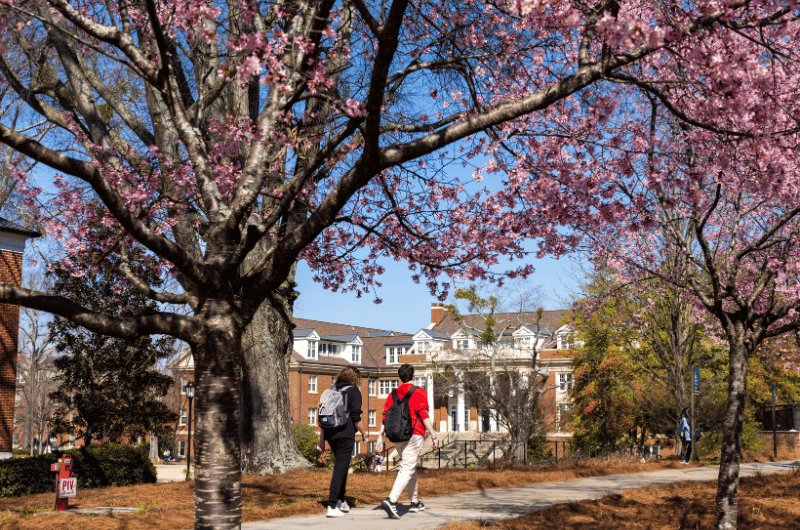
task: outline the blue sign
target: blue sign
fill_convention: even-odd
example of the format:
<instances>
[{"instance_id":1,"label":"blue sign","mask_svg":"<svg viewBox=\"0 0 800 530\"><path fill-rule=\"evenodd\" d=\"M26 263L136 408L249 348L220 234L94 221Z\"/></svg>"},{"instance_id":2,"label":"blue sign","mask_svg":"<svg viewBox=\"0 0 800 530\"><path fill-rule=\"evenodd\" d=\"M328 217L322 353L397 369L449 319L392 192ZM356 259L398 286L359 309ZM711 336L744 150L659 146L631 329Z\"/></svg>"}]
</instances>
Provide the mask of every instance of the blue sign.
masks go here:
<instances>
[{"instance_id":1,"label":"blue sign","mask_svg":"<svg viewBox=\"0 0 800 530\"><path fill-rule=\"evenodd\" d=\"M699 395L700 381L700 370L699 366L694 366L694 389L695 395Z\"/></svg>"},{"instance_id":2,"label":"blue sign","mask_svg":"<svg viewBox=\"0 0 800 530\"><path fill-rule=\"evenodd\" d=\"M776 383L773 383L773 403L777 403L776 385Z\"/></svg>"}]
</instances>

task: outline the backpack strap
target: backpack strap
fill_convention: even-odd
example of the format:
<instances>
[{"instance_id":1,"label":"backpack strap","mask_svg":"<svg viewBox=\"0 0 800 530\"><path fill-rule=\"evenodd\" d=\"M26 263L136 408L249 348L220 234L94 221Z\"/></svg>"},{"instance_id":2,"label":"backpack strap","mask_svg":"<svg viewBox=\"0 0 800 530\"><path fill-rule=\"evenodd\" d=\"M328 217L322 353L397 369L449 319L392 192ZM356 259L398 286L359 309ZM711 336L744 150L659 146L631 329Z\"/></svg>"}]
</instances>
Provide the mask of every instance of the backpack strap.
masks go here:
<instances>
[{"instance_id":1,"label":"backpack strap","mask_svg":"<svg viewBox=\"0 0 800 530\"><path fill-rule=\"evenodd\" d=\"M349 413L350 412L347 393L345 391L350 388L353 388L352 385L346 385L339 389L339 390L342 395L343 395L344 399L345 410Z\"/></svg>"},{"instance_id":2,"label":"backpack strap","mask_svg":"<svg viewBox=\"0 0 800 530\"><path fill-rule=\"evenodd\" d=\"M413 385L406 394L403 399L406 403L410 403L410 399L412 395L419 387ZM415 417L412 421L412 433L416 426L416 423L419 419L419 415L415 413ZM409 409L410 411L410 404Z\"/></svg>"}]
</instances>

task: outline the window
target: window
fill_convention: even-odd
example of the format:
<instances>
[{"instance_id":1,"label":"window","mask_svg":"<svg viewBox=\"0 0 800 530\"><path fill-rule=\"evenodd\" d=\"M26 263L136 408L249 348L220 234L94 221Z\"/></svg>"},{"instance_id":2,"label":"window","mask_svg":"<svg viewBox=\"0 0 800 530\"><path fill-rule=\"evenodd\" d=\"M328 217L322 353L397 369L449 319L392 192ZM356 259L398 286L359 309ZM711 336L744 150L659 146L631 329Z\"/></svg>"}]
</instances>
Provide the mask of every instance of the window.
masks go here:
<instances>
[{"instance_id":1,"label":"window","mask_svg":"<svg viewBox=\"0 0 800 530\"><path fill-rule=\"evenodd\" d=\"M460 340L456 340L456 349L468 349L469 347L469 340L467 339L458 339Z\"/></svg>"},{"instance_id":2,"label":"window","mask_svg":"<svg viewBox=\"0 0 800 530\"><path fill-rule=\"evenodd\" d=\"M186 394L186 390L185 389L188 382L188 379L184 377L183 376L180 380L180 394L184 395Z\"/></svg>"},{"instance_id":3,"label":"window","mask_svg":"<svg viewBox=\"0 0 800 530\"><path fill-rule=\"evenodd\" d=\"M575 345L570 341L570 335L567 333L560 333L558 336L560 344L560 349L569 349Z\"/></svg>"},{"instance_id":4,"label":"window","mask_svg":"<svg viewBox=\"0 0 800 530\"><path fill-rule=\"evenodd\" d=\"M399 382L396 378L392 380L383 380L379 381L379 397L385 397L392 393L391 392L399 386Z\"/></svg>"},{"instance_id":5,"label":"window","mask_svg":"<svg viewBox=\"0 0 800 530\"><path fill-rule=\"evenodd\" d=\"M361 361L361 347L357 345L353 345L352 347L351 362L356 363L360 363Z\"/></svg>"},{"instance_id":6,"label":"window","mask_svg":"<svg viewBox=\"0 0 800 530\"><path fill-rule=\"evenodd\" d=\"M317 341L308 341L308 350L307 357L310 359L317 359Z\"/></svg>"},{"instance_id":7,"label":"window","mask_svg":"<svg viewBox=\"0 0 800 530\"><path fill-rule=\"evenodd\" d=\"M336 376L332 376L331 379L331 387L332 389L335 385L336 381Z\"/></svg>"},{"instance_id":8,"label":"window","mask_svg":"<svg viewBox=\"0 0 800 530\"><path fill-rule=\"evenodd\" d=\"M15 406L17 407L21 406L22 400L22 396L21 392L17 391L15 394Z\"/></svg>"},{"instance_id":9,"label":"window","mask_svg":"<svg viewBox=\"0 0 800 530\"><path fill-rule=\"evenodd\" d=\"M72 434L70 435L69 436L69 445L74 448L76 440L76 435Z\"/></svg>"},{"instance_id":10,"label":"window","mask_svg":"<svg viewBox=\"0 0 800 530\"><path fill-rule=\"evenodd\" d=\"M567 392L571 391L573 383L572 377L572 373L559 373L559 390L563 392Z\"/></svg>"},{"instance_id":11,"label":"window","mask_svg":"<svg viewBox=\"0 0 800 530\"><path fill-rule=\"evenodd\" d=\"M316 418L317 410L318 409L311 407L313 408L308 408L308 424L311 425L316 425L317 421L317 416Z\"/></svg>"},{"instance_id":12,"label":"window","mask_svg":"<svg viewBox=\"0 0 800 530\"><path fill-rule=\"evenodd\" d=\"M340 346L335 344L320 343L319 348L319 355L326 356L337 356L340 351Z\"/></svg>"},{"instance_id":13,"label":"window","mask_svg":"<svg viewBox=\"0 0 800 530\"><path fill-rule=\"evenodd\" d=\"M430 342L428 341L423 341L415 343L416 353L421 355L426 354L426 352L430 350Z\"/></svg>"},{"instance_id":14,"label":"window","mask_svg":"<svg viewBox=\"0 0 800 530\"><path fill-rule=\"evenodd\" d=\"M369 380L368 383L368 394L373 396L376 395L376 380Z\"/></svg>"},{"instance_id":15,"label":"window","mask_svg":"<svg viewBox=\"0 0 800 530\"><path fill-rule=\"evenodd\" d=\"M558 405L557 412L557 432L562 432L563 427L570 418L570 412L572 408L572 403L563 403Z\"/></svg>"},{"instance_id":16,"label":"window","mask_svg":"<svg viewBox=\"0 0 800 530\"><path fill-rule=\"evenodd\" d=\"M375 449L376 443L375 441L369 441L368 444L368 451L370 454L374 453Z\"/></svg>"},{"instance_id":17,"label":"window","mask_svg":"<svg viewBox=\"0 0 800 530\"><path fill-rule=\"evenodd\" d=\"M369 410L368 413L368 426L371 427L375 427L376 425L376 410Z\"/></svg>"},{"instance_id":18,"label":"window","mask_svg":"<svg viewBox=\"0 0 800 530\"><path fill-rule=\"evenodd\" d=\"M470 410L469 406L465 406L464 411L464 430L465 432L469 431L470 419Z\"/></svg>"},{"instance_id":19,"label":"window","mask_svg":"<svg viewBox=\"0 0 800 530\"><path fill-rule=\"evenodd\" d=\"M309 375L308 380L308 392L311 393L317 393L317 376L315 375Z\"/></svg>"},{"instance_id":20,"label":"window","mask_svg":"<svg viewBox=\"0 0 800 530\"><path fill-rule=\"evenodd\" d=\"M387 351L387 364L391 365L393 364L397 364L399 361L400 348L389 347Z\"/></svg>"},{"instance_id":21,"label":"window","mask_svg":"<svg viewBox=\"0 0 800 530\"><path fill-rule=\"evenodd\" d=\"M354 457L359 455L360 453L360 442L355 442L353 449L353 455Z\"/></svg>"},{"instance_id":22,"label":"window","mask_svg":"<svg viewBox=\"0 0 800 530\"><path fill-rule=\"evenodd\" d=\"M427 377L422 376L424 377L415 377L414 382L413 384L423 389L427 392L427 381L428 381Z\"/></svg>"},{"instance_id":23,"label":"window","mask_svg":"<svg viewBox=\"0 0 800 530\"><path fill-rule=\"evenodd\" d=\"M187 424L187 410L183 408L181 408L179 412L179 426L186 426Z\"/></svg>"},{"instance_id":24,"label":"window","mask_svg":"<svg viewBox=\"0 0 800 530\"><path fill-rule=\"evenodd\" d=\"M187 456L186 455L186 440L179 440L178 443L178 456L183 457Z\"/></svg>"}]
</instances>

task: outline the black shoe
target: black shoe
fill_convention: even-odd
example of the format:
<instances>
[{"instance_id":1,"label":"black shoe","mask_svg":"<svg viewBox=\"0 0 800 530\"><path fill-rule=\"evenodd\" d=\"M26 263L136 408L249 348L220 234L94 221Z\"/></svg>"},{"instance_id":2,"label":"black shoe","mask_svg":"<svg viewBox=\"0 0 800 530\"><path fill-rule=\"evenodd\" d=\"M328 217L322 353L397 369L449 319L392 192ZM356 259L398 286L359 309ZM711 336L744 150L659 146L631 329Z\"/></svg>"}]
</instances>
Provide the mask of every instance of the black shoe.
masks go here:
<instances>
[{"instance_id":1,"label":"black shoe","mask_svg":"<svg viewBox=\"0 0 800 530\"><path fill-rule=\"evenodd\" d=\"M392 502L388 497L381 503L380 507L385 510L388 516L393 519L399 519L400 517L397 511L397 506L395 502Z\"/></svg>"},{"instance_id":2,"label":"black shoe","mask_svg":"<svg viewBox=\"0 0 800 530\"><path fill-rule=\"evenodd\" d=\"M425 510L425 505L421 502L415 502L417 503L412 502L410 506L409 511L414 513L419 512Z\"/></svg>"}]
</instances>

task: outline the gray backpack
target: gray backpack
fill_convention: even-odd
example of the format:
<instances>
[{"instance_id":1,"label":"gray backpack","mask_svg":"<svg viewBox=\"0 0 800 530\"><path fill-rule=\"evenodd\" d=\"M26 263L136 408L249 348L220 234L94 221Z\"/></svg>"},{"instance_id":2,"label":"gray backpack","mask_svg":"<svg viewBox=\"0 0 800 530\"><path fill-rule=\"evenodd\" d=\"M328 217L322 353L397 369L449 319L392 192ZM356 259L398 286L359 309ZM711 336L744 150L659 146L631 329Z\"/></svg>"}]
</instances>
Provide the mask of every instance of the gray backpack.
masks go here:
<instances>
[{"instance_id":1,"label":"gray backpack","mask_svg":"<svg viewBox=\"0 0 800 530\"><path fill-rule=\"evenodd\" d=\"M345 390L352 387L348 385L339 389L333 388L325 390L321 396L318 408L318 425L322 428L338 428L346 425L349 416L347 398Z\"/></svg>"}]
</instances>

